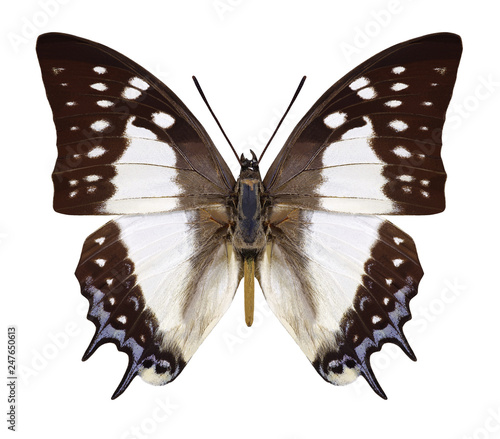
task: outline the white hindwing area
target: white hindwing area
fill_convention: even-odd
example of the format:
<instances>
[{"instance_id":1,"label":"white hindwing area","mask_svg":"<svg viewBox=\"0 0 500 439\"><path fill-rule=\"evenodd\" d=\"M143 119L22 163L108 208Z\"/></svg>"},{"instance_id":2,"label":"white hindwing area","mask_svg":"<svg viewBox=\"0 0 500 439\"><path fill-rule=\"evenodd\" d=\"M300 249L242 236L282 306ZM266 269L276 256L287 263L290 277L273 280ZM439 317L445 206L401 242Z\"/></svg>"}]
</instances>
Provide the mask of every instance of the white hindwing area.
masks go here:
<instances>
[{"instance_id":1,"label":"white hindwing area","mask_svg":"<svg viewBox=\"0 0 500 439\"><path fill-rule=\"evenodd\" d=\"M122 392L137 373L145 380L156 385L165 384L175 378L229 306L241 278L241 262L225 237L226 229L210 219L208 212L195 210L159 214L122 216L110 222L90 236L85 243L77 273L84 294L91 303L89 317L97 326L96 334L85 357L93 353L102 343L112 342L129 354L132 363L115 396Z\"/></svg>"},{"instance_id":2,"label":"white hindwing area","mask_svg":"<svg viewBox=\"0 0 500 439\"><path fill-rule=\"evenodd\" d=\"M274 229L271 242L257 263L257 276L270 307L322 376L334 384L349 384L361 373L379 394L383 394L369 366L369 355L388 341L394 342L414 358L402 332L402 326L409 318L408 302L415 294L422 273L413 242L408 235L380 217L294 210Z\"/></svg>"}]
</instances>

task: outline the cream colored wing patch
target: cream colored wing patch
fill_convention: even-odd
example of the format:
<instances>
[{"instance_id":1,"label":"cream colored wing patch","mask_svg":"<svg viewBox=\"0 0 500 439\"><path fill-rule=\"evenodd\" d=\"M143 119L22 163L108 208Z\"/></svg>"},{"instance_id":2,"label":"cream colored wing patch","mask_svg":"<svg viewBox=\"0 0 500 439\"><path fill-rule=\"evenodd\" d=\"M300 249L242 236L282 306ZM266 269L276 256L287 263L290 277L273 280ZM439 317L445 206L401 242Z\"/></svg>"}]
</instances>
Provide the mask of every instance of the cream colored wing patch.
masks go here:
<instances>
[{"instance_id":1,"label":"cream colored wing patch","mask_svg":"<svg viewBox=\"0 0 500 439\"><path fill-rule=\"evenodd\" d=\"M415 358L402 332L402 325L410 319L409 300L415 295L422 272L412 239L392 224L377 216L360 216L296 210L276 216L281 220L271 227L272 241L257 263L257 276L265 296L272 310L295 340L322 377L333 384L342 385L352 382L360 375L364 376L372 387L380 396L385 397L370 367L369 358L372 352L379 350L384 343L392 342L398 345L412 358Z\"/></svg>"},{"instance_id":2,"label":"cream colored wing patch","mask_svg":"<svg viewBox=\"0 0 500 439\"><path fill-rule=\"evenodd\" d=\"M129 367L113 398L119 396L137 374L153 385L164 385L176 377L229 306L242 276L242 263L227 241L227 227L212 220L211 214L201 209L143 216L124 216L108 223L86 239L76 274L81 284L83 295L91 302L88 318L96 324L96 333L83 359L87 359L102 343L111 342L130 356ZM224 217L224 210L213 212L214 216Z\"/></svg>"}]
</instances>

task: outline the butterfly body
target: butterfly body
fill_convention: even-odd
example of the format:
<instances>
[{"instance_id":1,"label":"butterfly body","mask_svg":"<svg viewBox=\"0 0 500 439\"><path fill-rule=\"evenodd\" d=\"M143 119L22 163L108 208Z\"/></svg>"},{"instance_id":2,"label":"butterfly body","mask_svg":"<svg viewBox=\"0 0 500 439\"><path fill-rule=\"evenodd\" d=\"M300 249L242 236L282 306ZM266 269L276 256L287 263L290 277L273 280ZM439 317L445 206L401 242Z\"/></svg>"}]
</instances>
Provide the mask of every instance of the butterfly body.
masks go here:
<instances>
[{"instance_id":1,"label":"butterfly body","mask_svg":"<svg viewBox=\"0 0 500 439\"><path fill-rule=\"evenodd\" d=\"M263 221L263 184L260 174L257 160L254 158L250 160L243 159L240 175L237 182L237 212L232 241L234 248L241 254L244 259L255 259L266 245L266 232Z\"/></svg>"},{"instance_id":2,"label":"butterfly body","mask_svg":"<svg viewBox=\"0 0 500 439\"><path fill-rule=\"evenodd\" d=\"M43 79L57 130L58 157L53 174L55 211L68 214L120 215L86 238L76 273L83 294L90 303L88 317L97 328L84 360L103 344L112 342L130 358L127 370L113 397L120 396L136 375L157 386L174 380L230 305L239 284L244 277L246 323L252 323L254 277L259 283L271 309L303 351L320 375L331 384L345 385L362 375L379 396L386 398L370 366L370 356L388 342L398 345L411 359L416 359L403 333L403 326L411 317L409 302L415 296L423 273L412 238L380 215L433 214L444 210L444 185L446 176L440 155L442 128L456 78L462 47L460 37L449 33L426 35L388 48L359 65L324 93L297 125L262 180L257 158L241 159L242 170L237 181L199 121L167 86L129 58L103 45L70 35L52 33L39 36L37 48Z\"/></svg>"}]
</instances>

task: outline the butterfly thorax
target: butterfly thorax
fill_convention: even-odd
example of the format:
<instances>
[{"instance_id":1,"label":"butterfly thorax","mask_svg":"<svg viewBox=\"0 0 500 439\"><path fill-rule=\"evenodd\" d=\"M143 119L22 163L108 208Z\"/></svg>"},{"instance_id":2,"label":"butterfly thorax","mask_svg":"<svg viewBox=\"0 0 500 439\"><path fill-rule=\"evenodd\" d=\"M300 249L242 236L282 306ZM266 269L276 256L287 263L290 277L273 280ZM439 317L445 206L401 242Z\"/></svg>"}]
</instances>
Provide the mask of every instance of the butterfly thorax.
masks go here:
<instances>
[{"instance_id":1,"label":"butterfly thorax","mask_svg":"<svg viewBox=\"0 0 500 439\"><path fill-rule=\"evenodd\" d=\"M237 211L234 231L233 236L233 246L246 259L250 258L254 259L261 250L265 247L266 241L266 234L262 223L261 212L262 211L261 198L263 190L263 185L256 157L250 160L242 158L241 162L242 164L240 175L236 185L237 205Z\"/></svg>"}]
</instances>

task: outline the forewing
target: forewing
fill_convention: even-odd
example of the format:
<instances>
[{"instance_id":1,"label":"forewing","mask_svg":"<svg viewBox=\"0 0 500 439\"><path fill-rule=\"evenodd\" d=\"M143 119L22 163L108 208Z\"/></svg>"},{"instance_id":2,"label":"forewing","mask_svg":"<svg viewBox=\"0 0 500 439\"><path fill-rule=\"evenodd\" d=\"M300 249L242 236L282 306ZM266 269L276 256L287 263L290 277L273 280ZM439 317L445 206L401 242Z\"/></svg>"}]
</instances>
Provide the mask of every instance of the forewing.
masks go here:
<instances>
[{"instance_id":1,"label":"forewing","mask_svg":"<svg viewBox=\"0 0 500 439\"><path fill-rule=\"evenodd\" d=\"M348 384L362 374L379 395L386 398L370 367L369 356L380 349L385 342L397 343L413 360L415 358L403 334L402 325L411 318L408 301L417 293L417 286L423 274L412 239L388 221L375 216L352 215L294 209L275 211L272 218L270 243L257 262L257 277L270 307L324 379L336 385Z\"/></svg>"},{"instance_id":2,"label":"forewing","mask_svg":"<svg viewBox=\"0 0 500 439\"><path fill-rule=\"evenodd\" d=\"M57 134L58 156L53 175L55 191L54 207L57 212L72 214L113 214L163 212L224 203L224 198L233 188L235 183L232 174L200 123L173 92L150 73L128 58L109 48L91 41L65 34L50 33L40 36L37 43L37 52L48 99L52 108Z\"/></svg>"},{"instance_id":3,"label":"forewing","mask_svg":"<svg viewBox=\"0 0 500 439\"><path fill-rule=\"evenodd\" d=\"M229 306L241 277L241 261L227 239L227 211L221 210L195 210L146 215L127 215L110 222L87 238L76 273L84 295L90 302L88 317L96 326L96 333L84 357L85 360L103 343L112 342L129 356L128 368L113 397L119 396L137 374L150 384L163 385L175 379L201 343Z\"/></svg>"},{"instance_id":4,"label":"forewing","mask_svg":"<svg viewBox=\"0 0 500 439\"><path fill-rule=\"evenodd\" d=\"M316 103L298 124L267 173L264 184L275 203L326 211L369 214L430 214L444 210L444 187L446 176L440 155L442 142L441 135L447 109L453 90L462 49L460 37L454 34L442 33L429 35L396 45L367 60L331 87Z\"/></svg>"}]
</instances>

